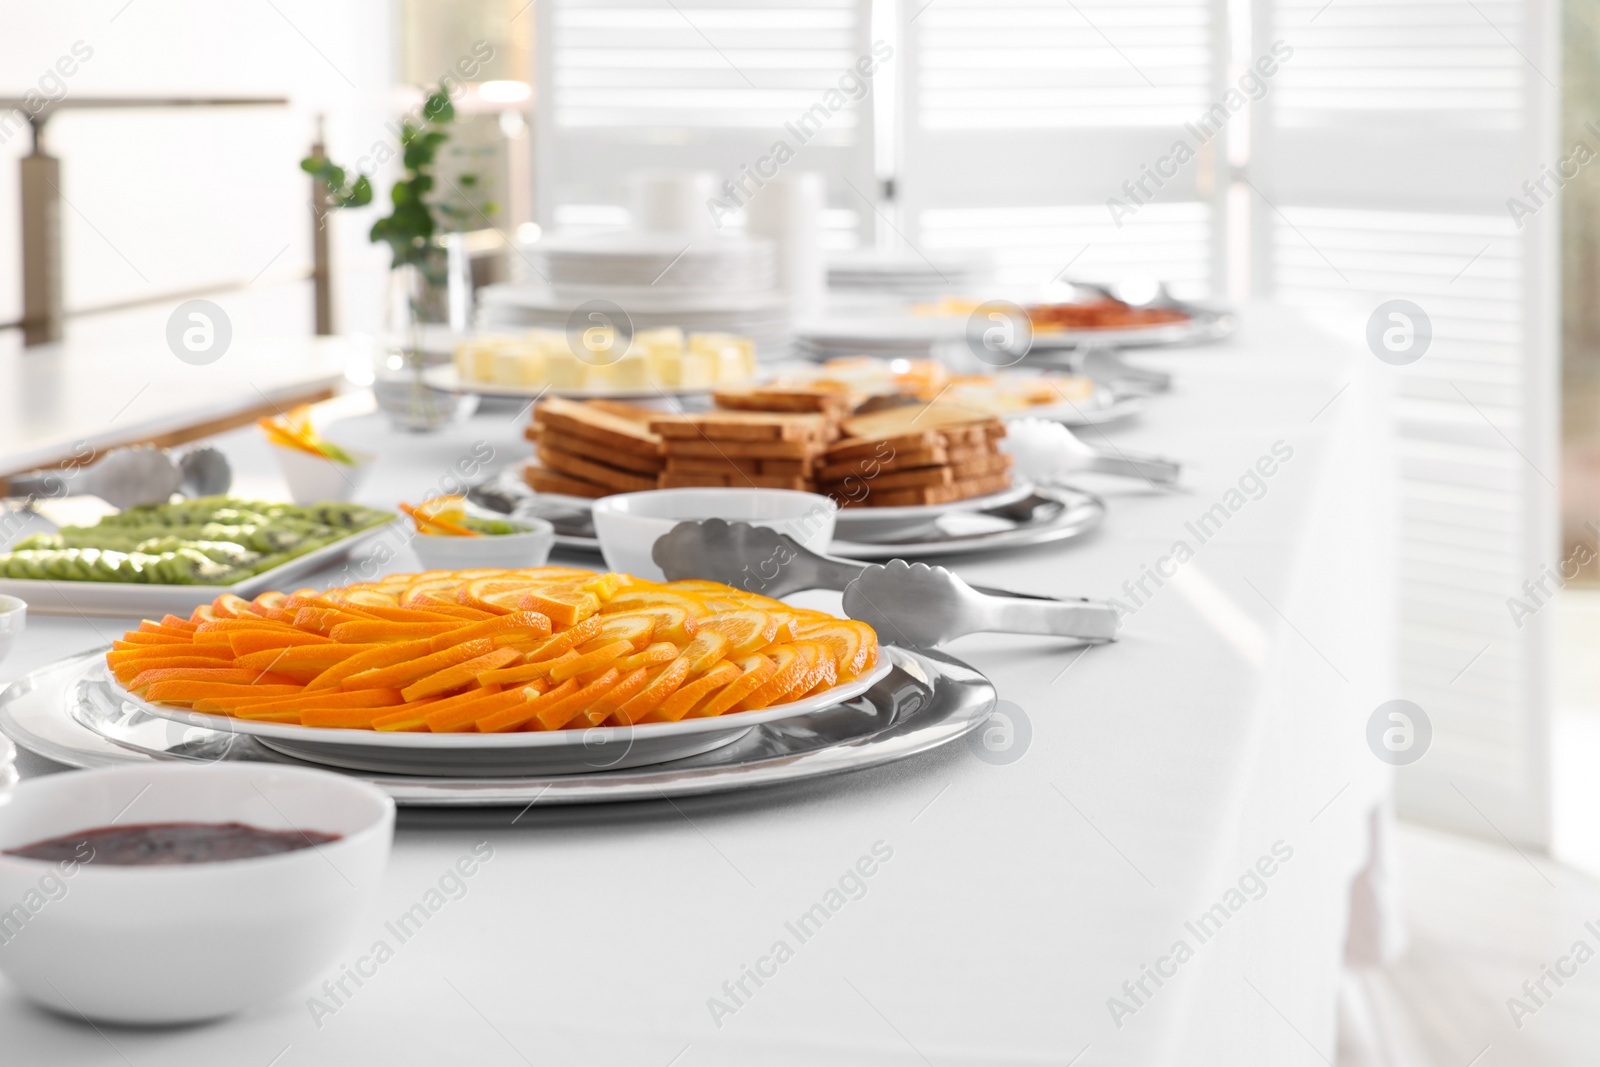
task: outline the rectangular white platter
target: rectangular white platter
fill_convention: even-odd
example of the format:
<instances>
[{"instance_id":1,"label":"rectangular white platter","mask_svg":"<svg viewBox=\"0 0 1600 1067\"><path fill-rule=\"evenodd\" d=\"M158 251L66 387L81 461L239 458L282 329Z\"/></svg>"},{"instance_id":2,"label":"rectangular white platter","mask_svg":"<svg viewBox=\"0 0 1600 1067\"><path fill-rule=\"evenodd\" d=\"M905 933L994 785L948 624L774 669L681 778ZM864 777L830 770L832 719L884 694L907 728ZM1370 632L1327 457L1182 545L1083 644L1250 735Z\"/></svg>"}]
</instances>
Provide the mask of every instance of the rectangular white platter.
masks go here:
<instances>
[{"instance_id":1,"label":"rectangular white platter","mask_svg":"<svg viewBox=\"0 0 1600 1067\"><path fill-rule=\"evenodd\" d=\"M289 592L295 579L345 559L352 551L390 529L396 523L386 522L357 532L230 585L180 585L0 578L0 593L25 600L31 614L111 617L156 616L169 613L186 617L196 608L228 592L248 600L263 592L276 589Z\"/></svg>"}]
</instances>

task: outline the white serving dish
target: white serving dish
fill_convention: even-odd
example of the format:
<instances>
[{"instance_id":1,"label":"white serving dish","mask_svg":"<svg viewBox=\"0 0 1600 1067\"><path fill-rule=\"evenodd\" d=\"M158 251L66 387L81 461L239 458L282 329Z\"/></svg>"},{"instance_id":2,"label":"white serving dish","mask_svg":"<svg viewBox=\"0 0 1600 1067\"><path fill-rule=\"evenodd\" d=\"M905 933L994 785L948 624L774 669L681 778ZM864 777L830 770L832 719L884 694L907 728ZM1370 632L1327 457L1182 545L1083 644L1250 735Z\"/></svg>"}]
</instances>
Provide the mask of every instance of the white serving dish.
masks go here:
<instances>
[{"instance_id":1,"label":"white serving dish","mask_svg":"<svg viewBox=\"0 0 1600 1067\"><path fill-rule=\"evenodd\" d=\"M315 763L367 772L455 777L582 774L661 763L707 752L737 740L754 726L814 714L861 695L888 672L892 658L880 652L879 665L867 674L812 697L755 711L730 713L723 716L629 726L499 734L403 732L323 728L242 720L147 702L127 692L103 670L98 676L116 697L152 715L193 726L251 736L268 748Z\"/></svg>"},{"instance_id":2,"label":"white serving dish","mask_svg":"<svg viewBox=\"0 0 1600 1067\"><path fill-rule=\"evenodd\" d=\"M667 579L652 555L655 542L681 522L716 518L771 528L786 534L814 553L825 554L833 536L839 509L829 497L795 490L722 487L718 488L677 488L611 495L593 501L592 512L597 539L609 569L657 582Z\"/></svg>"},{"instance_id":3,"label":"white serving dish","mask_svg":"<svg viewBox=\"0 0 1600 1067\"><path fill-rule=\"evenodd\" d=\"M194 608L228 592L249 600L262 592L277 589L288 591L296 579L346 557L359 546L392 529L391 522L365 529L228 586L177 585L0 578L0 594L21 598L36 614L114 617L160 616L167 613L187 616Z\"/></svg>"},{"instance_id":4,"label":"white serving dish","mask_svg":"<svg viewBox=\"0 0 1600 1067\"><path fill-rule=\"evenodd\" d=\"M302 987L332 965L366 911L383 877L393 835L394 802L375 786L323 771L265 764L228 764L131 766L44 776L21 783L0 806L0 849L11 849L83 829L164 822L239 822L263 829L306 829L341 834L340 840L279 855L224 862L162 866L63 865L0 854L0 900L8 903L15 928L0 944L0 969L30 1000L67 1015L133 1026L205 1021L279 999Z\"/></svg>"},{"instance_id":5,"label":"white serving dish","mask_svg":"<svg viewBox=\"0 0 1600 1067\"><path fill-rule=\"evenodd\" d=\"M458 570L484 568L519 569L539 567L546 563L555 542L554 528L549 522L538 518L507 518L496 516L497 520L511 523L526 528L526 532L512 534L469 537L417 533L410 542L424 570Z\"/></svg>"},{"instance_id":6,"label":"white serving dish","mask_svg":"<svg viewBox=\"0 0 1600 1067\"><path fill-rule=\"evenodd\" d=\"M297 449L274 445L269 445L284 475L292 502L304 506L329 501L349 502L353 498L375 461L373 455L346 450L357 461L354 465L338 463Z\"/></svg>"}]
</instances>

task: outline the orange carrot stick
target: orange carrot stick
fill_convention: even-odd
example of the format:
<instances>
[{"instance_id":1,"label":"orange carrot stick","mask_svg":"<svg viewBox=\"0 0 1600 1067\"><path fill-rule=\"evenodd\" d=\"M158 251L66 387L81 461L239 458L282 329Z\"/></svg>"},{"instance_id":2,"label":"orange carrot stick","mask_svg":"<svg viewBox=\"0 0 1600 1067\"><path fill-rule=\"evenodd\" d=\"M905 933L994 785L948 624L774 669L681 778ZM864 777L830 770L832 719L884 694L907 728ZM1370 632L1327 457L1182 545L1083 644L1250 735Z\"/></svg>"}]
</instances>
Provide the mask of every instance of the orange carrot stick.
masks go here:
<instances>
[{"instance_id":1,"label":"orange carrot stick","mask_svg":"<svg viewBox=\"0 0 1600 1067\"><path fill-rule=\"evenodd\" d=\"M525 611L494 617L434 636L430 639L430 647L435 651L466 641L483 637L502 638L513 637L536 641L548 637L552 631L552 623L548 617L538 612Z\"/></svg>"},{"instance_id":2,"label":"orange carrot stick","mask_svg":"<svg viewBox=\"0 0 1600 1067\"><path fill-rule=\"evenodd\" d=\"M477 532L448 521L422 513L411 505L401 502L398 506L400 510L414 519L418 526L420 532L423 525L433 526L452 536L478 537L483 535Z\"/></svg>"},{"instance_id":3,"label":"orange carrot stick","mask_svg":"<svg viewBox=\"0 0 1600 1067\"><path fill-rule=\"evenodd\" d=\"M264 650L237 657L234 662L240 668L253 669L293 676L302 681L309 682L328 669L355 656L383 646L374 644L355 645L349 644L329 643L325 644L300 645Z\"/></svg>"},{"instance_id":4,"label":"orange carrot stick","mask_svg":"<svg viewBox=\"0 0 1600 1067\"><path fill-rule=\"evenodd\" d=\"M223 662L211 657L183 655L113 665L111 669L114 676L126 687L143 671L153 669L216 667Z\"/></svg>"},{"instance_id":5,"label":"orange carrot stick","mask_svg":"<svg viewBox=\"0 0 1600 1067\"><path fill-rule=\"evenodd\" d=\"M333 644L332 639L315 634L270 630L246 631L242 630L227 632L228 645L236 656L247 655L269 649L280 649L292 646Z\"/></svg>"},{"instance_id":6,"label":"orange carrot stick","mask_svg":"<svg viewBox=\"0 0 1600 1067\"><path fill-rule=\"evenodd\" d=\"M622 676L618 669L610 668L601 676L564 699L545 704L536 710L532 720L523 726L523 730L559 730L594 702L602 697L619 683Z\"/></svg>"},{"instance_id":7,"label":"orange carrot stick","mask_svg":"<svg viewBox=\"0 0 1600 1067\"><path fill-rule=\"evenodd\" d=\"M266 684L262 685L232 684L209 681L173 680L152 683L143 695L145 699L154 702L186 703L205 698L221 701L231 697L272 695L289 696L303 691L304 687L296 684Z\"/></svg>"},{"instance_id":8,"label":"orange carrot stick","mask_svg":"<svg viewBox=\"0 0 1600 1067\"><path fill-rule=\"evenodd\" d=\"M252 711L300 711L310 708L377 708L387 710L398 708L403 702L398 690L382 689L347 691L333 689L299 693L289 697L279 696L233 698L228 701L228 708L237 712ZM211 701L203 698L193 702L194 710L210 710Z\"/></svg>"},{"instance_id":9,"label":"orange carrot stick","mask_svg":"<svg viewBox=\"0 0 1600 1067\"><path fill-rule=\"evenodd\" d=\"M401 623L383 620L344 621L332 628L329 635L336 641L351 643L384 642L428 639L462 629L473 625L462 620L451 620Z\"/></svg>"},{"instance_id":10,"label":"orange carrot stick","mask_svg":"<svg viewBox=\"0 0 1600 1067\"><path fill-rule=\"evenodd\" d=\"M403 687L438 670L475 658L494 650L488 639L480 639L388 667L366 671L346 678L339 684L346 689Z\"/></svg>"},{"instance_id":11,"label":"orange carrot stick","mask_svg":"<svg viewBox=\"0 0 1600 1067\"><path fill-rule=\"evenodd\" d=\"M497 733L515 730L531 720L541 709L548 708L570 697L582 688L574 679L570 679L555 688L517 704L508 705L487 714L480 714L476 719L478 731L484 733ZM521 690L526 698L529 690Z\"/></svg>"},{"instance_id":12,"label":"orange carrot stick","mask_svg":"<svg viewBox=\"0 0 1600 1067\"><path fill-rule=\"evenodd\" d=\"M121 640L112 642L115 648L142 647L161 645L178 645L192 643L193 635L176 636L128 631Z\"/></svg>"},{"instance_id":13,"label":"orange carrot stick","mask_svg":"<svg viewBox=\"0 0 1600 1067\"><path fill-rule=\"evenodd\" d=\"M519 658L521 654L513 649L496 649L483 655L445 668L419 679L402 690L402 695L407 702L446 693L465 686L478 684L478 675L483 672L496 670Z\"/></svg>"},{"instance_id":14,"label":"orange carrot stick","mask_svg":"<svg viewBox=\"0 0 1600 1067\"><path fill-rule=\"evenodd\" d=\"M299 684L293 679L246 668L186 667L145 669L136 675L128 687L130 691L137 692L155 683L166 682L211 682L248 685L266 685Z\"/></svg>"},{"instance_id":15,"label":"orange carrot stick","mask_svg":"<svg viewBox=\"0 0 1600 1067\"><path fill-rule=\"evenodd\" d=\"M386 644L367 652L360 653L325 671L308 683L308 689L336 688L345 679L365 671L385 668L423 656L428 653L428 643L423 641Z\"/></svg>"},{"instance_id":16,"label":"orange carrot stick","mask_svg":"<svg viewBox=\"0 0 1600 1067\"><path fill-rule=\"evenodd\" d=\"M470 732L475 729L475 722L509 710L519 712L530 703L523 689L512 689L483 696L445 711L435 711L427 716L426 721L429 729L436 733Z\"/></svg>"},{"instance_id":17,"label":"orange carrot stick","mask_svg":"<svg viewBox=\"0 0 1600 1067\"><path fill-rule=\"evenodd\" d=\"M632 644L625 640L610 643L586 653L574 655L572 659L551 665L548 672L551 679L558 682L604 665L611 664L632 652Z\"/></svg>"},{"instance_id":18,"label":"orange carrot stick","mask_svg":"<svg viewBox=\"0 0 1600 1067\"><path fill-rule=\"evenodd\" d=\"M174 646L168 645L144 647L107 652L107 662L113 666L169 658L174 656L203 657L231 662L234 654L227 645L211 645L198 644L186 646Z\"/></svg>"}]
</instances>

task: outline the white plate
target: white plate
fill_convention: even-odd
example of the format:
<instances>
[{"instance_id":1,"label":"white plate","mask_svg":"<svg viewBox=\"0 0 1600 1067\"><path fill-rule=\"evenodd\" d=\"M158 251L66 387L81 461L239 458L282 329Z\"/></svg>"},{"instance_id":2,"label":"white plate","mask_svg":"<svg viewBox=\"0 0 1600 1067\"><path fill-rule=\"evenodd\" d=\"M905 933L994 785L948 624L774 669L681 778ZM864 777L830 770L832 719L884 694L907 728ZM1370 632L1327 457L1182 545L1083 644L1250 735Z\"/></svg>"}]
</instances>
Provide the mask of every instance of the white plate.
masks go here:
<instances>
[{"instance_id":1,"label":"white plate","mask_svg":"<svg viewBox=\"0 0 1600 1067\"><path fill-rule=\"evenodd\" d=\"M246 599L273 589L287 589L293 580L345 558L358 546L391 529L397 519L352 534L230 585L181 585L0 578L0 593L19 597L28 603L30 614L114 617L159 616L169 613L186 617L193 609L228 592Z\"/></svg>"},{"instance_id":2,"label":"white plate","mask_svg":"<svg viewBox=\"0 0 1600 1067\"><path fill-rule=\"evenodd\" d=\"M1237 317L1231 313L1193 306L1183 306L1191 317L1183 321L1144 326L1116 328L1038 330L1034 332L1032 346L1034 350L1075 349L1092 347L1117 348L1188 346L1221 339L1233 333L1238 327Z\"/></svg>"},{"instance_id":3,"label":"white plate","mask_svg":"<svg viewBox=\"0 0 1600 1067\"><path fill-rule=\"evenodd\" d=\"M590 770L585 773L550 777L475 778L354 774L390 794L400 805L460 807L512 805L526 812L535 806L659 800L667 797L717 794L809 780L904 759L954 741L987 722L995 700L994 688L980 673L940 652L909 652L892 646L882 650L894 668L862 696L799 720L754 727L734 742L690 759L625 771ZM31 673L0 692L0 728L29 750L71 767L113 766L173 759L199 763L236 760L300 763L249 738L152 718L133 708L102 706L103 683L89 683L86 676L104 661L93 652L64 659Z\"/></svg>"},{"instance_id":4,"label":"white plate","mask_svg":"<svg viewBox=\"0 0 1600 1067\"><path fill-rule=\"evenodd\" d=\"M896 558L923 559L956 555L979 555L1058 542L1083 536L1100 527L1107 511L1103 502L1092 494L1063 486L1037 489L1040 495L1053 498L1065 505L1059 513L1045 519L1016 523L990 516L954 511L944 513L923 526L893 529L890 540L867 542L835 540L829 550L833 556L865 561L884 561Z\"/></svg>"},{"instance_id":5,"label":"white plate","mask_svg":"<svg viewBox=\"0 0 1600 1067\"><path fill-rule=\"evenodd\" d=\"M844 507L839 510L836 521L836 541L877 540L895 531L916 529L930 525L940 517L953 512L978 510L1005 505L1024 498L1034 491L1034 487L1025 481L995 494L938 504L883 507Z\"/></svg>"},{"instance_id":6,"label":"white plate","mask_svg":"<svg viewBox=\"0 0 1600 1067\"><path fill-rule=\"evenodd\" d=\"M512 385L482 382L463 379L455 365L441 365L424 371L424 381L434 388L450 393L505 397L535 400L548 396L579 400L584 399L645 400L668 398L675 399L708 396L717 386L691 387L650 386L613 388L555 387L542 384L520 384Z\"/></svg>"},{"instance_id":7,"label":"white plate","mask_svg":"<svg viewBox=\"0 0 1600 1067\"><path fill-rule=\"evenodd\" d=\"M110 693L148 713L177 723L251 736L272 749L313 762L360 771L469 777L512 775L588 773L600 769L621 769L669 761L705 752L732 742L756 725L808 715L861 695L888 672L893 658L880 652L880 663L871 672L813 697L752 712L739 712L717 717L619 727L495 734L398 732L324 728L249 721L149 703L127 692L104 671L99 678Z\"/></svg>"},{"instance_id":8,"label":"white plate","mask_svg":"<svg viewBox=\"0 0 1600 1067\"><path fill-rule=\"evenodd\" d=\"M997 413L1007 420L1030 418L1042 418L1071 427L1103 425L1142 413L1146 407L1148 398L1100 387L1087 400L1080 402L1065 402L1036 406Z\"/></svg>"},{"instance_id":9,"label":"white plate","mask_svg":"<svg viewBox=\"0 0 1600 1067\"><path fill-rule=\"evenodd\" d=\"M796 331L801 347L832 354L853 348L869 352L922 351L936 345L964 345L969 318L964 315L919 315L866 311L853 314L833 314L802 324ZM1184 321L1145 326L1114 328L1035 330L1030 351L1048 351L1094 347L1111 348L1156 347L1193 345L1226 337L1237 329L1238 317L1231 313L1187 305L1182 308L1191 315Z\"/></svg>"}]
</instances>

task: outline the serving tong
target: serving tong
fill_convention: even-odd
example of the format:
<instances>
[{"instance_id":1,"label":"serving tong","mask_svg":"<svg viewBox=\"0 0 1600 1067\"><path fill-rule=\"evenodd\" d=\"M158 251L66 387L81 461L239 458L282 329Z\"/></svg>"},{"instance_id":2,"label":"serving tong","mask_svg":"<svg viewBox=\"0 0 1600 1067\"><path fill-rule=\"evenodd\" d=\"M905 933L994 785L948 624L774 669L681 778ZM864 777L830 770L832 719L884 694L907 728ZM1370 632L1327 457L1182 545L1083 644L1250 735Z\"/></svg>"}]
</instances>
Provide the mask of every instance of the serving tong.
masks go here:
<instances>
[{"instance_id":1,"label":"serving tong","mask_svg":"<svg viewBox=\"0 0 1600 1067\"><path fill-rule=\"evenodd\" d=\"M175 491L194 497L225 493L232 484L232 470L225 456L213 447L203 446L180 453L144 446L112 450L90 465L38 470L12 476L7 481L7 495L14 497L55 498L84 495L96 496L119 509L142 505L166 503Z\"/></svg>"},{"instance_id":2,"label":"serving tong","mask_svg":"<svg viewBox=\"0 0 1600 1067\"><path fill-rule=\"evenodd\" d=\"M669 580L696 578L711 580L772 598L812 589L842 591L846 615L869 624L895 643L924 650L971 633L998 632L1059 636L1093 644L1116 640L1117 614L1108 604L1082 599L1066 600L971 585L945 568L895 559L882 566L817 554L775 529L716 519L680 523L656 541L651 556Z\"/></svg>"},{"instance_id":3,"label":"serving tong","mask_svg":"<svg viewBox=\"0 0 1600 1067\"><path fill-rule=\"evenodd\" d=\"M1141 480L1155 487L1174 488L1179 482L1183 466L1177 461L1159 456L1117 448L1102 449L1085 442L1067 426L1049 419L1023 418L1010 421L1002 447L1013 455L1020 476L1036 484L1052 485L1075 473L1095 473Z\"/></svg>"}]
</instances>

